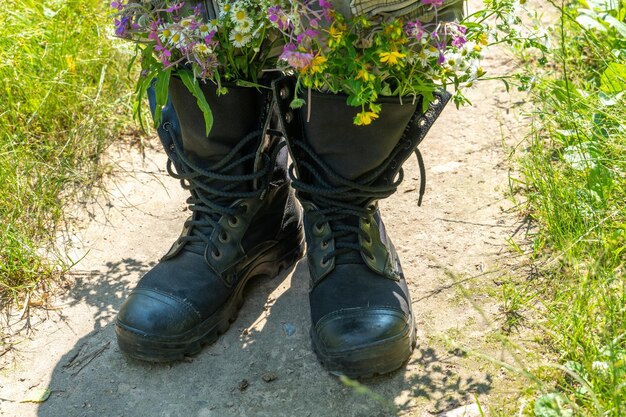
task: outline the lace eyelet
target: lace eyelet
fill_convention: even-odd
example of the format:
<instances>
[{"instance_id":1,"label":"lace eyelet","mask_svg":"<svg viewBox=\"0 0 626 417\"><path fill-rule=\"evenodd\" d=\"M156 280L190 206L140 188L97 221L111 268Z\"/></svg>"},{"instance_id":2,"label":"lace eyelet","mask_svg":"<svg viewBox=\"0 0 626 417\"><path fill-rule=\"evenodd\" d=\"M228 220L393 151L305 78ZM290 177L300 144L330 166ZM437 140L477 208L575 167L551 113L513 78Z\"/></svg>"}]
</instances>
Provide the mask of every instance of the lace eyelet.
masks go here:
<instances>
[{"instance_id":1,"label":"lace eyelet","mask_svg":"<svg viewBox=\"0 0 626 417\"><path fill-rule=\"evenodd\" d=\"M284 100L286 100L287 99L289 95L289 91L287 87L282 87L279 93L280 98Z\"/></svg>"},{"instance_id":2,"label":"lace eyelet","mask_svg":"<svg viewBox=\"0 0 626 417\"><path fill-rule=\"evenodd\" d=\"M366 255L368 259L372 262L375 262L376 259L374 255L370 253L367 253Z\"/></svg>"},{"instance_id":3,"label":"lace eyelet","mask_svg":"<svg viewBox=\"0 0 626 417\"><path fill-rule=\"evenodd\" d=\"M324 250L328 248L329 246L329 242L327 241L322 241L320 246L322 250Z\"/></svg>"},{"instance_id":4,"label":"lace eyelet","mask_svg":"<svg viewBox=\"0 0 626 417\"><path fill-rule=\"evenodd\" d=\"M365 225L369 226L371 223L371 219L368 217L363 217L362 220L364 225Z\"/></svg>"},{"instance_id":5,"label":"lace eyelet","mask_svg":"<svg viewBox=\"0 0 626 417\"><path fill-rule=\"evenodd\" d=\"M212 251L211 252L212 257L216 260L219 260L222 256L221 252L217 249Z\"/></svg>"},{"instance_id":6,"label":"lace eyelet","mask_svg":"<svg viewBox=\"0 0 626 417\"><path fill-rule=\"evenodd\" d=\"M242 213L244 214L248 212L249 208L249 207L248 203L241 203L240 205Z\"/></svg>"},{"instance_id":7,"label":"lace eyelet","mask_svg":"<svg viewBox=\"0 0 626 417\"><path fill-rule=\"evenodd\" d=\"M231 227L236 227L238 226L240 222L239 223L239 218L235 216L229 218L228 223Z\"/></svg>"},{"instance_id":8,"label":"lace eyelet","mask_svg":"<svg viewBox=\"0 0 626 417\"><path fill-rule=\"evenodd\" d=\"M320 261L320 265L322 268L326 268L329 264L329 260L327 259L322 258Z\"/></svg>"},{"instance_id":9,"label":"lace eyelet","mask_svg":"<svg viewBox=\"0 0 626 417\"><path fill-rule=\"evenodd\" d=\"M315 223L313 229L314 227L314 232L319 235L323 233L325 228L323 224L321 225L317 223Z\"/></svg>"},{"instance_id":10,"label":"lace eyelet","mask_svg":"<svg viewBox=\"0 0 626 417\"><path fill-rule=\"evenodd\" d=\"M371 245L372 243L372 238L368 235L364 235L365 237L363 239L364 243L368 245Z\"/></svg>"},{"instance_id":11,"label":"lace eyelet","mask_svg":"<svg viewBox=\"0 0 626 417\"><path fill-rule=\"evenodd\" d=\"M218 238L221 243L227 243L230 241L230 237L228 233L224 232L221 232L218 237Z\"/></svg>"}]
</instances>

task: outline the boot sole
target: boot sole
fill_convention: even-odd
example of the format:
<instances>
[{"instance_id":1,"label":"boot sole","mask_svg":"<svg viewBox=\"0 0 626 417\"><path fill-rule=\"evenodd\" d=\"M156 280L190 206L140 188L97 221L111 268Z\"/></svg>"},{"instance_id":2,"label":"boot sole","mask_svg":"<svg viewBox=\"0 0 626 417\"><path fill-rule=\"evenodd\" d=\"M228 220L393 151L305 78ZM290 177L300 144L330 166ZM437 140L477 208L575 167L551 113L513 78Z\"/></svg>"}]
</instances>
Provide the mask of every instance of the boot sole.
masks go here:
<instances>
[{"instance_id":1,"label":"boot sole","mask_svg":"<svg viewBox=\"0 0 626 417\"><path fill-rule=\"evenodd\" d=\"M248 282L257 277L275 277L296 263L304 254L304 232L300 230L292 239L284 239L271 248L259 255L257 259L243 275L230 298L226 302L221 310L211 316L194 328L183 334L172 337L166 337L150 335L116 321L115 331L120 350L129 357L148 362L170 362L183 360L200 352L205 346L216 342L221 334L225 333L236 319L239 311L244 301L243 293Z\"/></svg>"},{"instance_id":2,"label":"boot sole","mask_svg":"<svg viewBox=\"0 0 626 417\"><path fill-rule=\"evenodd\" d=\"M396 337L378 342L370 345L362 346L357 349L347 350L339 352L328 352L322 346L313 328L312 327L310 333L313 349L320 363L331 373L338 376L343 375L351 378L366 379L394 372L405 365L412 353L416 345L416 330L412 315L410 322L407 326L406 331Z\"/></svg>"}]
</instances>

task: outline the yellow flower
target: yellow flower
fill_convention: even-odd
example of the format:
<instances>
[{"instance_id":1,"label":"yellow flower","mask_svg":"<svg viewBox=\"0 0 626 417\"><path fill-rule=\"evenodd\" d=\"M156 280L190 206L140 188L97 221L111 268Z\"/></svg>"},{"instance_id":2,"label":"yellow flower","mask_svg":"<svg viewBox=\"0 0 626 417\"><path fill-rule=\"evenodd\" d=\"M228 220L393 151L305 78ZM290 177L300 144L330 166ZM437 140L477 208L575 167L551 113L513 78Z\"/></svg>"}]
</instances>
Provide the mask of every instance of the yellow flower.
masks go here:
<instances>
[{"instance_id":1,"label":"yellow flower","mask_svg":"<svg viewBox=\"0 0 626 417\"><path fill-rule=\"evenodd\" d=\"M355 116L354 120L354 124L362 126L369 125L373 122L372 121L378 118L378 114L371 111L362 111Z\"/></svg>"},{"instance_id":2,"label":"yellow flower","mask_svg":"<svg viewBox=\"0 0 626 417\"><path fill-rule=\"evenodd\" d=\"M386 63L390 65L399 65L403 64L398 60L406 57L406 54L404 54L394 50L395 51L387 52L383 52L379 53L380 61L382 63Z\"/></svg>"},{"instance_id":3,"label":"yellow flower","mask_svg":"<svg viewBox=\"0 0 626 417\"><path fill-rule=\"evenodd\" d=\"M354 78L363 80L364 82L368 82L373 79L376 78L371 74L364 68L363 68L359 70L356 77Z\"/></svg>"},{"instance_id":4,"label":"yellow flower","mask_svg":"<svg viewBox=\"0 0 626 417\"><path fill-rule=\"evenodd\" d=\"M324 71L327 58L323 56L318 54L312 59L310 64L308 68L308 71L311 75L316 73L320 73Z\"/></svg>"},{"instance_id":5,"label":"yellow flower","mask_svg":"<svg viewBox=\"0 0 626 417\"><path fill-rule=\"evenodd\" d=\"M328 44L331 47L340 43L344 35L344 33L347 28L343 22L335 21L331 27L328 30L330 37Z\"/></svg>"}]
</instances>

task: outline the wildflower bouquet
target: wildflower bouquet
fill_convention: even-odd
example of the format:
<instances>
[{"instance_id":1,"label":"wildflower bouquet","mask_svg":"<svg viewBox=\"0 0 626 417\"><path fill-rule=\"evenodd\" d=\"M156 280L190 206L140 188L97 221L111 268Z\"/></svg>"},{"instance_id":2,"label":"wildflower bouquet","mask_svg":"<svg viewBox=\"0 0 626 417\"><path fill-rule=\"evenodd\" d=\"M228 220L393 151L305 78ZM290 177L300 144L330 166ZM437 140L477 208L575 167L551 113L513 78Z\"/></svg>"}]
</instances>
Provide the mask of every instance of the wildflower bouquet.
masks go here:
<instances>
[{"instance_id":1,"label":"wildflower bouquet","mask_svg":"<svg viewBox=\"0 0 626 417\"><path fill-rule=\"evenodd\" d=\"M219 94L225 94L228 90L222 85L223 81L235 82L240 85L257 85L263 69L275 65L266 63L275 43L279 39L267 15L268 3L264 0L223 0L215 10L207 10L203 3L188 5L184 1L150 0L120 0L111 2L111 7L115 9L115 35L134 41L137 45L137 53L141 60L142 71L137 84L135 115L140 118L140 104L149 86L154 82L157 102L154 120L157 126L161 116L161 108L167 101L167 89L171 74L175 73L195 97L204 114L207 133L212 129L212 113L198 83L210 81L217 84ZM210 5L218 3L204 2Z\"/></svg>"},{"instance_id":2,"label":"wildflower bouquet","mask_svg":"<svg viewBox=\"0 0 626 417\"><path fill-rule=\"evenodd\" d=\"M399 13L378 12L376 7L388 8L389 2L350 0L348 10L358 11L346 13L345 0L210 0L191 6L179 0L114 0L110 5L116 10L115 31L117 36L135 41L141 58L142 72L137 85L135 115L140 116L140 103L148 88L154 81L157 103L154 123L159 124L161 107L167 102L167 89L172 72L176 73L195 97L204 114L208 133L212 124L212 114L200 87L200 82L215 82L219 94L227 93L221 81L235 82L240 85L257 86L263 71L282 71L295 74L298 78L298 94L291 104L294 109L304 104L302 90L313 89L347 95L347 104L362 108L353 121L358 125L368 125L378 117L381 109L377 102L379 96L397 96L407 101L422 96L424 108L432 101L434 91L454 86L453 99L458 106L468 102L462 91L486 74L479 63L489 42L510 42L517 32L511 29L519 20L516 0L484 0L485 8L462 21L450 18L449 10L461 8L460 12L452 14L455 18L462 14L463 0L416 0L408 5L403 1L395 2L411 11ZM501 39L487 22L494 19L500 30L504 29L506 35Z\"/></svg>"},{"instance_id":3,"label":"wildflower bouquet","mask_svg":"<svg viewBox=\"0 0 626 417\"><path fill-rule=\"evenodd\" d=\"M438 18L438 9L451 2L459 4L459 0L418 0L434 18L427 24L418 18L406 19L380 16L368 17L361 15L346 17L336 11L328 0L307 1L290 0L287 7L273 6L268 11L271 20L282 33L286 40L280 59L285 70L294 70L298 75L299 84L307 88L345 94L349 105L361 107L353 122L358 125L368 125L379 116L380 106L376 103L379 96L398 96L409 100L422 95L424 107L429 105L435 90L453 85L456 92L454 98L458 106L467 100L462 95L463 87L469 87L485 73L480 65L484 47L487 43L487 24L462 24L457 21L443 21ZM303 98L296 98L291 107L297 107L305 104Z\"/></svg>"}]
</instances>

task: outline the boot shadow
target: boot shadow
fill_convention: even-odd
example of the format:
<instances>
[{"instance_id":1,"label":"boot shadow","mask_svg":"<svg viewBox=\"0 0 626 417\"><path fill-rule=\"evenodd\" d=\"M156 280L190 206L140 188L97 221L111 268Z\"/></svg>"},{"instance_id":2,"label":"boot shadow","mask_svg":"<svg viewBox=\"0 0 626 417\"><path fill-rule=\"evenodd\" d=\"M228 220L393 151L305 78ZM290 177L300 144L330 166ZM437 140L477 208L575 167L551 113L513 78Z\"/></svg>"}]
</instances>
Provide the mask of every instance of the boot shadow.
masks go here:
<instances>
[{"instance_id":1,"label":"boot shadow","mask_svg":"<svg viewBox=\"0 0 626 417\"><path fill-rule=\"evenodd\" d=\"M407 367L391 375L362 381L361 393L327 372L318 362L312 350L308 333L310 324L308 301L309 274L305 258L274 279L263 278L252 280L247 288L246 301L232 327L214 344L206 347L201 353L184 361L170 364L152 364L126 358L117 348L113 326L113 311L119 307L130 287L128 276L139 275L147 271L151 265L132 259L109 263L106 272L95 271L75 289L75 297L95 306L95 329L76 343L55 366L48 387L53 395L36 410L39 416L105 416L128 415L176 416L385 416L402 415L415 411L415 400L430 403L432 410L445 410L464 403L475 393L481 394L491 391L491 380L489 376L470 378L455 377L446 357L428 347L418 346Z\"/></svg>"}]
</instances>

